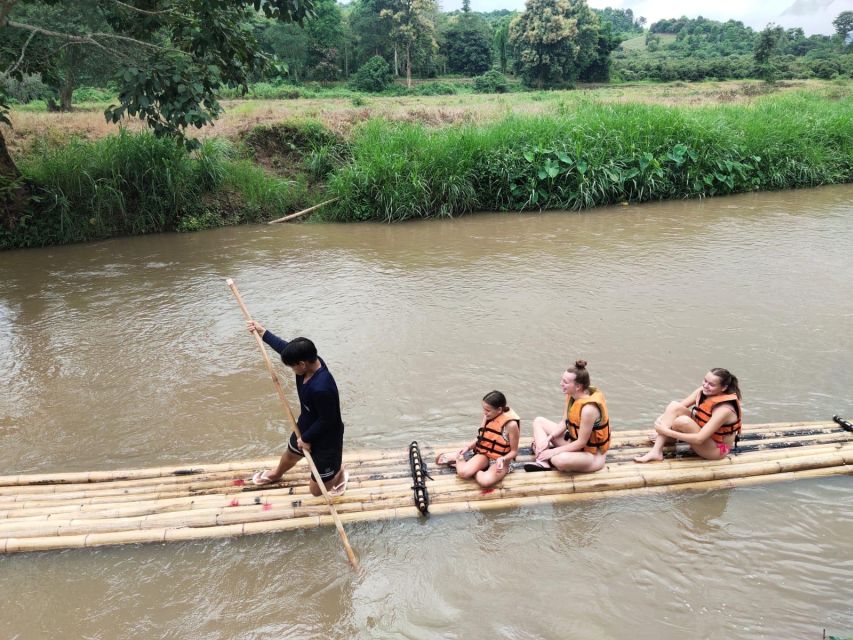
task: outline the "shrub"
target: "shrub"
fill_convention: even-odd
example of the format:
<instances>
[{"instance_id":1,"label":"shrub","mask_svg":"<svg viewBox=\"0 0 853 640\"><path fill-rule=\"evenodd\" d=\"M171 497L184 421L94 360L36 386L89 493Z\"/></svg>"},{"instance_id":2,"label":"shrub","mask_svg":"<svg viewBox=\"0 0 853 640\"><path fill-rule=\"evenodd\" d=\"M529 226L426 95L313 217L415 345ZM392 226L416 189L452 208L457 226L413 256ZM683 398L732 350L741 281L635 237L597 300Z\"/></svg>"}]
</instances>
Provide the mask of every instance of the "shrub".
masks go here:
<instances>
[{"instance_id":1,"label":"shrub","mask_svg":"<svg viewBox=\"0 0 853 640\"><path fill-rule=\"evenodd\" d=\"M76 102L107 102L116 100L116 92L109 89L98 88L94 87L82 86L74 90L73 99Z\"/></svg>"},{"instance_id":2,"label":"shrub","mask_svg":"<svg viewBox=\"0 0 853 640\"><path fill-rule=\"evenodd\" d=\"M478 93L506 93L509 89L508 78L498 71L493 69L480 76L474 77L474 91Z\"/></svg>"},{"instance_id":3,"label":"shrub","mask_svg":"<svg viewBox=\"0 0 853 640\"><path fill-rule=\"evenodd\" d=\"M377 55L369 59L357 72L350 83L351 89L375 93L385 90L391 84L391 77L389 65L382 57Z\"/></svg>"},{"instance_id":4,"label":"shrub","mask_svg":"<svg viewBox=\"0 0 853 640\"><path fill-rule=\"evenodd\" d=\"M453 95L457 93L456 88L452 85L448 83L438 82L430 82L428 83L421 84L415 87L413 93L417 95L425 96L438 95Z\"/></svg>"},{"instance_id":5,"label":"shrub","mask_svg":"<svg viewBox=\"0 0 853 640\"><path fill-rule=\"evenodd\" d=\"M33 100L46 98L51 95L51 91L42 81L41 74L24 75L20 80L11 77L3 73L0 73L0 93L4 93L15 102L26 104Z\"/></svg>"}]
</instances>

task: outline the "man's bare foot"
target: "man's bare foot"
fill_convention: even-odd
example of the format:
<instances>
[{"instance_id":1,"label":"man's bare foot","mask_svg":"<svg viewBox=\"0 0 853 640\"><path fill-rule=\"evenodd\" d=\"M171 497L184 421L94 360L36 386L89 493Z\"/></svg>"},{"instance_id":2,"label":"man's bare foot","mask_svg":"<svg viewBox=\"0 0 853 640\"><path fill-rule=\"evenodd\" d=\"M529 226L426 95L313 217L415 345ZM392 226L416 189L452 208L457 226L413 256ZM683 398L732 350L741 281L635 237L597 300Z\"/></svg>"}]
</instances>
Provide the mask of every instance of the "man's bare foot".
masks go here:
<instances>
[{"instance_id":1,"label":"man's bare foot","mask_svg":"<svg viewBox=\"0 0 853 640\"><path fill-rule=\"evenodd\" d=\"M634 457L634 461L638 463L645 463L653 461L662 461L663 457L662 453L652 450L641 456Z\"/></svg>"}]
</instances>

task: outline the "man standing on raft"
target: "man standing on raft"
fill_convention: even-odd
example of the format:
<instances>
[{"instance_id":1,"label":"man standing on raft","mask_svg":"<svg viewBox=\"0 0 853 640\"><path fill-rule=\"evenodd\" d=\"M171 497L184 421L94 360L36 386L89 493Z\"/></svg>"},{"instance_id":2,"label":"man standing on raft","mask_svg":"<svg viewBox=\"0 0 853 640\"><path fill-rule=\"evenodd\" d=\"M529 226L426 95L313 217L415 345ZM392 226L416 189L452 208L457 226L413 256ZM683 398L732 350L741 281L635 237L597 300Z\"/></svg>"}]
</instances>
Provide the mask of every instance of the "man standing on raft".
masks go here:
<instances>
[{"instance_id":1,"label":"man standing on raft","mask_svg":"<svg viewBox=\"0 0 853 640\"><path fill-rule=\"evenodd\" d=\"M302 437L297 437L295 432L291 434L287 449L282 456L276 469L259 471L252 478L254 485L265 485L278 482L285 473L304 457L303 449L309 451L328 492L332 496L342 495L346 489L348 473L343 466L342 459L344 425L342 421L338 388L323 359L319 357L314 343L307 338L299 337L288 342L269 331L256 321L247 321L247 327L250 332L258 332L263 341L280 355L284 364L294 372L300 405L300 413L297 424ZM312 475L309 484L310 493L315 496L321 496L321 489Z\"/></svg>"}]
</instances>

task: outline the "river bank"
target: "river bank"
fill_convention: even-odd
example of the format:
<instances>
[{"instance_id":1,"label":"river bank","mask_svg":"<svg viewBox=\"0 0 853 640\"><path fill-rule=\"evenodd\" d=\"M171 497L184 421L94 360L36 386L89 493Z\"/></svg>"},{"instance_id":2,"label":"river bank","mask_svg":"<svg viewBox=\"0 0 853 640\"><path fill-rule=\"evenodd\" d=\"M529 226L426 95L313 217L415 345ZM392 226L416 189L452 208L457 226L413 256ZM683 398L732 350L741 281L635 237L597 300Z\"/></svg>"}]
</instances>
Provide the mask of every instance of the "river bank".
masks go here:
<instances>
[{"instance_id":1,"label":"river bank","mask_svg":"<svg viewBox=\"0 0 853 640\"><path fill-rule=\"evenodd\" d=\"M313 215L314 219L342 221L390 221L459 215L477 210L518 211L553 209L583 209L609 204L711 196L751 191L806 187L853 181L853 100L849 83L824 83L822 87L791 88L765 95L744 88L737 100L710 103L707 97L691 107L687 87L680 87L680 105L652 104L609 88L601 92L555 92L496 98L453 112L446 96L437 97L431 110L415 105L401 112L329 106L328 110L303 109L299 118L260 125L247 114L242 129L231 130L231 137L213 137L205 130L202 149L190 155L148 134L124 131L118 135L59 143L51 134L25 145L18 163L38 198L13 230L0 232L2 248L63 244L116 236L199 229L271 219L335 196L339 202ZM247 103L231 109L253 111L257 105Z\"/></svg>"}]
</instances>

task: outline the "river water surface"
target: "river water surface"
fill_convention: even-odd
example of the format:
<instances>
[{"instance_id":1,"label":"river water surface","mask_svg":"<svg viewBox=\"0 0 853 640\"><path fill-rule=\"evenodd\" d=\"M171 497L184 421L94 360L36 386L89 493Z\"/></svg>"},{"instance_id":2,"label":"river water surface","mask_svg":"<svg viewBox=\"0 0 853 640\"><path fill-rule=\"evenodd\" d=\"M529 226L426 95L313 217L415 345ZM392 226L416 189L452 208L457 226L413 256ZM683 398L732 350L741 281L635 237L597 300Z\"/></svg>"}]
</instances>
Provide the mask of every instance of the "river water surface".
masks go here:
<instances>
[{"instance_id":1,"label":"river water surface","mask_svg":"<svg viewBox=\"0 0 853 640\"><path fill-rule=\"evenodd\" d=\"M349 448L406 446L413 438L431 444L469 439L479 425L481 396L497 387L523 418L523 444L536 414L556 419L562 410L559 376L578 356L588 360L592 381L606 392L615 429L646 428L668 400L690 393L710 367L727 367L740 377L747 422L823 420L853 412L853 185L604 209L586 213L480 214L457 220L399 224L253 226L0 254L0 474L138 467L256 458L279 453L288 432L266 372L224 279L233 276L254 316L280 335L314 338L341 388ZM813 638L853 635L853 478L843 477L704 493L685 493L347 526L349 538L365 569L360 576L350 572L334 529L182 544L134 546L0 557L0 638L621 638L661 640L691 638ZM286 392L293 396L292 378L283 374Z\"/></svg>"}]
</instances>

